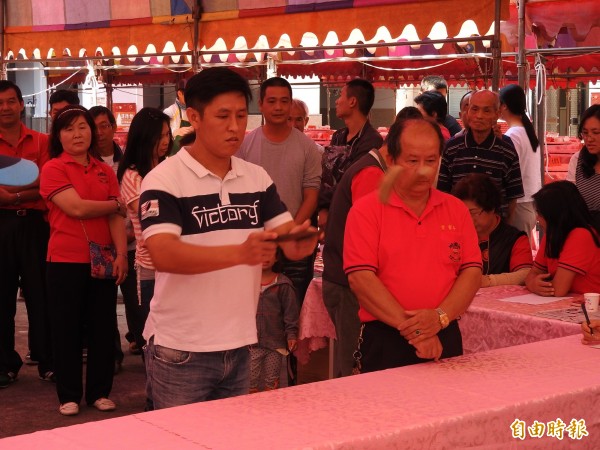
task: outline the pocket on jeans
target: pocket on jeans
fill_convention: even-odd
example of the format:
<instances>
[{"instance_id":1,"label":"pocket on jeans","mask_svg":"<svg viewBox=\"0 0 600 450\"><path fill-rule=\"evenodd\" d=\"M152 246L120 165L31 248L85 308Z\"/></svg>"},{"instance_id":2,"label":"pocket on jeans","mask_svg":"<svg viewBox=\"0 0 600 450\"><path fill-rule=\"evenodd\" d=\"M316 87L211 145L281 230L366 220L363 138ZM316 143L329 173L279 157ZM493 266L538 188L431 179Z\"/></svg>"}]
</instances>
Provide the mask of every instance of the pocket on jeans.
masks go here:
<instances>
[{"instance_id":1,"label":"pocket on jeans","mask_svg":"<svg viewBox=\"0 0 600 450\"><path fill-rule=\"evenodd\" d=\"M170 364L185 364L190 360L191 356L191 352L183 351L161 346L154 344L154 357L158 360Z\"/></svg>"}]
</instances>

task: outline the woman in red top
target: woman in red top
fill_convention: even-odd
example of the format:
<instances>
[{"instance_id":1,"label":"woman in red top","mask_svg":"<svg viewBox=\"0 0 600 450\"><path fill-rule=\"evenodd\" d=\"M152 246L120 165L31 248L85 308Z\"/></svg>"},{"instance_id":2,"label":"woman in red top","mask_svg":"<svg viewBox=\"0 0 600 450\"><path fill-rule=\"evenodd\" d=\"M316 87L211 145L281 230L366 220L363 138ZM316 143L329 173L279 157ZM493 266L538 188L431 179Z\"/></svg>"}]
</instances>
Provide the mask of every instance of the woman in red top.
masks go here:
<instances>
[{"instance_id":1,"label":"woman in red top","mask_svg":"<svg viewBox=\"0 0 600 450\"><path fill-rule=\"evenodd\" d=\"M47 258L47 286L52 329L56 379L61 415L76 415L79 411L79 404L83 395L82 370L82 332L85 326L88 342L85 401L102 411L114 410L116 406L108 397L112 387L114 364L114 346L117 287L127 276L127 260L126 235L124 222L125 208L119 199L119 186L112 168L101 162L96 150L96 133L94 121L88 111L80 106L68 106L57 114L52 125L50 154L52 159L43 167L40 180L40 193L47 203L51 230ZM117 251L113 273L116 279L92 279L88 239L103 245L114 244Z\"/></svg>"},{"instance_id":2,"label":"woman in red top","mask_svg":"<svg viewBox=\"0 0 600 450\"><path fill-rule=\"evenodd\" d=\"M592 224L592 217L580 193L575 185L567 181L558 181L546 185L533 196L539 223L546 232L540 243L540 249L535 259L533 267L526 279L526 286L530 291L543 296L563 296L570 292L581 294L587 292L600 292L600 233Z\"/></svg>"}]
</instances>

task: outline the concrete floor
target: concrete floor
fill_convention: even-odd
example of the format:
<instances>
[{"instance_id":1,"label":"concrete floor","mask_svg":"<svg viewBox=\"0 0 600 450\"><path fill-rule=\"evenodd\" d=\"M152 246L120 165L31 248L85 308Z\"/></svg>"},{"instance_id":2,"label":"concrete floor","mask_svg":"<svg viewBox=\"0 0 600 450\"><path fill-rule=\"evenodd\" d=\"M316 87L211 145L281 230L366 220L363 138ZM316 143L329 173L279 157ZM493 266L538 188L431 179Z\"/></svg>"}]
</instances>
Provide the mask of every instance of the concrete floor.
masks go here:
<instances>
[{"instance_id":1,"label":"concrete floor","mask_svg":"<svg viewBox=\"0 0 600 450\"><path fill-rule=\"evenodd\" d=\"M68 417L61 416L58 411L59 405L54 383L39 380L36 366L23 365L15 382L5 389L0 389L0 438L94 421L102 420L135 413L143 412L145 401L145 372L141 357L129 354L124 336L126 329L123 304L119 303L117 307L118 320L122 338L122 345L125 356L122 371L115 377L110 398L117 404L117 410L113 412L99 412L94 407L81 406L80 415ZM310 364L298 367L298 383L306 383L324 380L327 376L327 348L311 354ZM23 358L27 352L27 317L24 302L19 301L17 305L16 328L16 348Z\"/></svg>"}]
</instances>

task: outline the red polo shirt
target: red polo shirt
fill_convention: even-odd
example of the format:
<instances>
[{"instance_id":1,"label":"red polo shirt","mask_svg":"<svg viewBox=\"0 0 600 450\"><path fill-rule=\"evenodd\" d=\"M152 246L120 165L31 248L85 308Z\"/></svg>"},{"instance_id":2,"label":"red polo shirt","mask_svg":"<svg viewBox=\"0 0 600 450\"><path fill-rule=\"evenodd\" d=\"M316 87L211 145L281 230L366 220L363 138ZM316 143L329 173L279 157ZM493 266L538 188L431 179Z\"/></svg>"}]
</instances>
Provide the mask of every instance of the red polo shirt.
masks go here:
<instances>
[{"instance_id":1,"label":"red polo shirt","mask_svg":"<svg viewBox=\"0 0 600 450\"><path fill-rule=\"evenodd\" d=\"M52 159L44 166L40 180L40 192L48 207L51 232L48 247L48 255L47 260L53 262L64 262L85 263L90 262L89 246L84 232L83 223L89 239L100 244L111 244L112 240L109 227L108 216L80 220L69 216L52 201L53 196L67 189L74 189L82 199L90 200L103 201L119 197L118 181L111 167L93 158L87 168L73 160L71 156L64 152L59 157Z\"/></svg>"},{"instance_id":2,"label":"red polo shirt","mask_svg":"<svg viewBox=\"0 0 600 450\"><path fill-rule=\"evenodd\" d=\"M41 173L42 167L49 159L49 137L45 134L40 133L36 131L28 129L22 122L20 125L20 137L16 147L13 146L5 140L0 133L0 154L8 156L26 159L36 163ZM1 209L34 209L45 210L46 206L44 200L40 199L35 201L22 202L18 205L4 205Z\"/></svg>"},{"instance_id":3,"label":"red polo shirt","mask_svg":"<svg viewBox=\"0 0 600 450\"><path fill-rule=\"evenodd\" d=\"M477 235L467 208L460 200L433 188L425 209L420 217L416 216L394 192L390 198L390 203L385 205L380 202L376 191L358 200L350 210L346 225L344 245L344 269L347 275L355 271L372 270L404 309L437 308L448 294L461 270L470 267L482 267ZM377 320L361 306L359 313L361 321Z\"/></svg>"},{"instance_id":4,"label":"red polo shirt","mask_svg":"<svg viewBox=\"0 0 600 450\"><path fill-rule=\"evenodd\" d=\"M534 267L544 272L554 276L559 267L576 273L569 291L581 294L589 292L600 292L600 249L596 245L591 234L587 229L581 228L575 228L568 235L558 259L547 258L545 254L546 242L546 236L543 237L540 243L540 247L534 262Z\"/></svg>"}]
</instances>

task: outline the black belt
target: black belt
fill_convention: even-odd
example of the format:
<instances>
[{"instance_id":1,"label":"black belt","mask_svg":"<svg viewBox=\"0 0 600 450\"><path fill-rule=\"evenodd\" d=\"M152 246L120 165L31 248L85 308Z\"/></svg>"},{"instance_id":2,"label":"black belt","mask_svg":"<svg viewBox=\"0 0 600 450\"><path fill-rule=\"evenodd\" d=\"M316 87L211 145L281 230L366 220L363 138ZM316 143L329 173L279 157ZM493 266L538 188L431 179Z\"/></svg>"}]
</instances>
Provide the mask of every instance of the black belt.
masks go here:
<instances>
[{"instance_id":1,"label":"black belt","mask_svg":"<svg viewBox=\"0 0 600 450\"><path fill-rule=\"evenodd\" d=\"M44 212L40 210L36 209L0 209L0 216L20 217L35 216L41 216Z\"/></svg>"}]
</instances>

